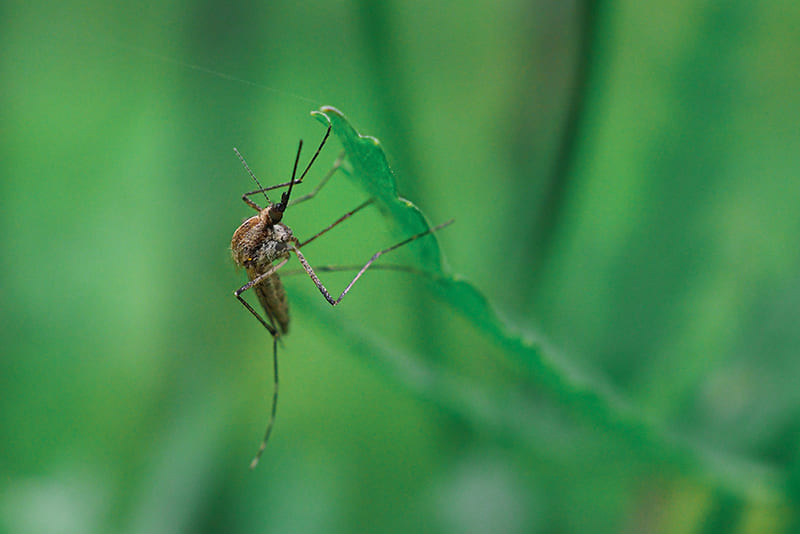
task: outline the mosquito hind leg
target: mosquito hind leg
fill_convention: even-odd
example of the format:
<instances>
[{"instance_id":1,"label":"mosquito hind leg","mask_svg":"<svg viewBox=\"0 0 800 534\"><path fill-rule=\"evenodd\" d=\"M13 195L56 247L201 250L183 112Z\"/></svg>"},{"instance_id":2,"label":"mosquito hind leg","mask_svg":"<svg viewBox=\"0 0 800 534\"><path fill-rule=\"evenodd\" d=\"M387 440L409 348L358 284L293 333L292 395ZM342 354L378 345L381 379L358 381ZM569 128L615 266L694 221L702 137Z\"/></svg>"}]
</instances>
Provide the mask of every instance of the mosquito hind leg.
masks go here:
<instances>
[{"instance_id":1,"label":"mosquito hind leg","mask_svg":"<svg viewBox=\"0 0 800 534\"><path fill-rule=\"evenodd\" d=\"M279 336L273 335L273 394L270 415L265 432L258 450L251 462L249 467L252 471L256 468L265 449L275 423L278 399L279 384L278 371L277 345Z\"/></svg>"},{"instance_id":2,"label":"mosquito hind leg","mask_svg":"<svg viewBox=\"0 0 800 534\"><path fill-rule=\"evenodd\" d=\"M250 464L250 470L255 469L265 449L275 423L278 399L279 383L277 350L280 333L268 316L269 321L266 320L240 295L245 291L252 288L265 278L273 273L288 261L286 257L284 260L270 268L267 272L255 278L235 291L234 295L251 314L262 324L272 337L273 341L273 393L271 405L270 415L262 441L256 454Z\"/></svg>"}]
</instances>

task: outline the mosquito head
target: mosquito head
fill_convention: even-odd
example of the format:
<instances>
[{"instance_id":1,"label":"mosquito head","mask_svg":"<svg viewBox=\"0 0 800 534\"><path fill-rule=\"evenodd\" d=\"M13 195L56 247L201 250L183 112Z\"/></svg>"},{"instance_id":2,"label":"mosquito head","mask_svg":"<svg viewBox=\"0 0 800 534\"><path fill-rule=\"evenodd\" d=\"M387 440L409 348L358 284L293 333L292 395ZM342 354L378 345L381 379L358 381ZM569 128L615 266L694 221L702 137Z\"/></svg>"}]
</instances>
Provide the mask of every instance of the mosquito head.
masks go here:
<instances>
[{"instance_id":1,"label":"mosquito head","mask_svg":"<svg viewBox=\"0 0 800 534\"><path fill-rule=\"evenodd\" d=\"M281 201L276 203L270 203L262 212L262 219L265 215L268 220L266 222L271 225L280 222L288 204L288 191L281 194Z\"/></svg>"}]
</instances>

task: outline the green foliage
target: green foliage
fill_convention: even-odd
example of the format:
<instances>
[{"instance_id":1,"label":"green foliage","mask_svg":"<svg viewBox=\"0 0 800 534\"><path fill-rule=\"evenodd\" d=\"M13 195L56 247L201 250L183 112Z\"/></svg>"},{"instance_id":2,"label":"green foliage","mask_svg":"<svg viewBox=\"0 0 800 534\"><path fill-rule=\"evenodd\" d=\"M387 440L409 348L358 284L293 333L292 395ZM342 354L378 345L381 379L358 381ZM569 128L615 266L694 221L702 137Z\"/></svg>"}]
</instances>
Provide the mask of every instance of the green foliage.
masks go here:
<instances>
[{"instance_id":1,"label":"green foliage","mask_svg":"<svg viewBox=\"0 0 800 534\"><path fill-rule=\"evenodd\" d=\"M545 350L514 332L497 315L484 295L469 282L457 279L442 270L439 247L435 233L422 240L427 246L420 255L420 264L424 266L426 275L434 279L435 294L449 305L451 310L470 320L475 328L484 332L507 351L509 359L515 359L526 372L530 382L556 396L558 400L584 416L594 428L613 432L617 439L617 446L626 446L643 461L670 466L699 481L710 480L726 493L756 502L763 501L774 504L782 500L785 481L769 467L757 465L704 447L692 441L672 435L624 401L596 376L592 376L554 354L554 349ZM411 235L431 229L421 211L409 201L398 196L395 180L379 142L376 138L359 134L338 109L326 106L311 113L329 125L341 141L353 170L351 175L370 197L377 200L382 212L394 225ZM446 404L458 404L459 396L453 389L441 388L431 392ZM385 359L398 358L397 350L392 347L375 343L371 347L371 352L380 351ZM465 406L460 414L466 418L478 417L478 413ZM427 363L436 365L429 354ZM492 399L499 405L502 399ZM525 435L519 431L518 439Z\"/></svg>"},{"instance_id":2,"label":"green foliage","mask_svg":"<svg viewBox=\"0 0 800 534\"><path fill-rule=\"evenodd\" d=\"M429 230L430 226L421 211L412 202L398 196L396 183L378 139L373 137L360 135L349 123L339 110L333 107L325 106L311 114L326 124L330 124L342 143L359 184L376 203L379 209L395 227L395 234L410 236ZM441 274L441 256L435 236L418 242L415 246L419 254L421 265L431 273Z\"/></svg>"},{"instance_id":3,"label":"green foliage","mask_svg":"<svg viewBox=\"0 0 800 534\"><path fill-rule=\"evenodd\" d=\"M603 532L783 534L800 531L800 335L800 209L798 10L785 2L703 2L477 2L117 3L16 3L0 21L0 199L0 299L0 532L426 532L569 533ZM349 163L311 201L294 204L283 219L300 238L308 238L372 196L375 202L303 250L331 292L340 290L374 252L451 218L456 223L381 258L334 309L291 263L282 274L291 310L291 332L280 344L281 395L274 435L257 471L246 469L266 424L271 393L271 339L230 294L246 278L233 267L227 247L235 227L254 212L240 200L254 185L230 150L236 145L264 186L288 181L299 139L319 140L322 128L306 114L328 102L348 115L323 107L315 117L335 132L296 193L311 192L344 147Z\"/></svg>"}]
</instances>

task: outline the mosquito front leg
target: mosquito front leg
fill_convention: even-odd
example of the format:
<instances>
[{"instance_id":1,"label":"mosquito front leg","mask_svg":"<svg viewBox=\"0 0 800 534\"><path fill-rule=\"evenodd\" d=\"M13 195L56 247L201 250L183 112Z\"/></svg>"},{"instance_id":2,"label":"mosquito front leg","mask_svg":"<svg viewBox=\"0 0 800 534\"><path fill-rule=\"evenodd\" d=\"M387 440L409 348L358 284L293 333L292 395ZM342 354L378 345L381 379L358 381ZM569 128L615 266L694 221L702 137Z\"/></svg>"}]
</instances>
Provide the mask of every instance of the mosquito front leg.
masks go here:
<instances>
[{"instance_id":1,"label":"mosquito front leg","mask_svg":"<svg viewBox=\"0 0 800 534\"><path fill-rule=\"evenodd\" d=\"M317 185L309 193L292 200L289 204L290 207L300 203L312 199L323 188L335 173L343 164L345 156L344 150L335 161L331 168ZM289 186L292 182L286 182L262 188L252 191L243 194L243 199L250 196ZM298 179L294 184L301 183ZM251 205L247 200L244 201Z\"/></svg>"},{"instance_id":2,"label":"mosquito front leg","mask_svg":"<svg viewBox=\"0 0 800 534\"><path fill-rule=\"evenodd\" d=\"M455 222L451 220L410 237L405 240L385 249L376 252L358 272L338 297L334 299L315 273L313 269L300 251L298 247L294 246L289 247L297 256L303 268L310 277L321 293L332 306L338 305L355 283L374 262L381 256L411 242L434 232Z\"/></svg>"},{"instance_id":3,"label":"mosquito front leg","mask_svg":"<svg viewBox=\"0 0 800 534\"><path fill-rule=\"evenodd\" d=\"M276 272L277 270L288 262L289 258L287 257L282 260L278 263L272 266L264 273L251 280L245 285L234 291L234 295L253 316L269 331L273 338L277 338L279 335L275 326L263 319L259 313L241 296L242 293L250 289Z\"/></svg>"},{"instance_id":4,"label":"mosquito front leg","mask_svg":"<svg viewBox=\"0 0 800 534\"><path fill-rule=\"evenodd\" d=\"M322 140L317 150L298 180L294 180L294 174L292 179L288 182L267 187L262 187L260 183L238 150L234 147L234 151L250 176L260 188L243 194L242 198L244 202L257 211L263 209L250 199L249 196L261 193L265 194L268 191L296 184L301 183L309 170L320 153L328 138L331 131L331 126L329 125L325 135ZM333 167L323 179L322 183L317 186L312 192L294 201L290 204L295 204L312 198L330 178L333 174L341 165L343 161L345 153L343 152L335 162Z\"/></svg>"},{"instance_id":5,"label":"mosquito front leg","mask_svg":"<svg viewBox=\"0 0 800 534\"><path fill-rule=\"evenodd\" d=\"M241 297L239 293L235 292L234 293L235 296L246 309L267 329L273 338L278 338L278 332L276 328L271 324L264 320L258 312L245 300ZM241 291L242 287L241 289L236 291Z\"/></svg>"},{"instance_id":6,"label":"mosquito front leg","mask_svg":"<svg viewBox=\"0 0 800 534\"><path fill-rule=\"evenodd\" d=\"M247 172L250 176L256 183L260 185L255 175L248 165L243 157L240 153L237 148L234 147L233 149L235 153L240 160ZM251 207L257 211L261 212L262 208L250 199L249 196L256 193L261 191L256 191L242 194L242 200Z\"/></svg>"},{"instance_id":7,"label":"mosquito front leg","mask_svg":"<svg viewBox=\"0 0 800 534\"><path fill-rule=\"evenodd\" d=\"M331 168L322 179L310 192L291 201L289 206L292 206L313 198L326 184L333 175L343 164L346 152L342 151L335 161ZM282 186L289 185L288 183L286 184L282 184ZM275 187L281 187L280 185Z\"/></svg>"}]
</instances>

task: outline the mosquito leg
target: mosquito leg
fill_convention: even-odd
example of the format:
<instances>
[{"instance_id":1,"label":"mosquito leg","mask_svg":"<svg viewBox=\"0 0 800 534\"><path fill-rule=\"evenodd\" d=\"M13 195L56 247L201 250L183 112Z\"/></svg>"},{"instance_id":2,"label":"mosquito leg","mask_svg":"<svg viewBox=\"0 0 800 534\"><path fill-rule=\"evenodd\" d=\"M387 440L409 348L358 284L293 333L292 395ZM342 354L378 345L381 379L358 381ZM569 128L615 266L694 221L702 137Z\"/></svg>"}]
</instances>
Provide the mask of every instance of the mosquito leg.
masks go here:
<instances>
[{"instance_id":1,"label":"mosquito leg","mask_svg":"<svg viewBox=\"0 0 800 534\"><path fill-rule=\"evenodd\" d=\"M306 245L330 230L359 211L372 203L374 199L369 199L364 202L352 210L346 213L322 230L305 241L301 242L297 247L300 248Z\"/></svg>"},{"instance_id":2,"label":"mosquito leg","mask_svg":"<svg viewBox=\"0 0 800 534\"><path fill-rule=\"evenodd\" d=\"M233 149L235 153L240 160L245 169L251 178L260 186L258 180L253 172L237 148L234 147ZM261 211L263 209L257 204L248 198L249 196L256 193L260 191L251 192L243 194L242 199L244 202L257 211ZM267 198L268 202L270 200Z\"/></svg>"},{"instance_id":3,"label":"mosquito leg","mask_svg":"<svg viewBox=\"0 0 800 534\"><path fill-rule=\"evenodd\" d=\"M255 469L265 449L275 423L277 407L279 386L277 350L277 345L279 334L276 328L264 320L247 301L244 300L239 294L235 293L237 298L261 323L271 334L273 341L273 392L270 415L263 438L258 450L250 464L250 470Z\"/></svg>"},{"instance_id":4,"label":"mosquito leg","mask_svg":"<svg viewBox=\"0 0 800 534\"><path fill-rule=\"evenodd\" d=\"M246 162L238 150L234 147L234 151L248 173L255 182L259 185L259 189L249 192L243 194L242 198L244 202L257 211L261 211L262 208L256 203L249 199L250 196L261 193L265 194L268 191L288 186L293 183L296 184L301 183L309 170L320 153L328 138L331 130L330 124L317 150L309 162L299 179L267 187L262 187L255 175ZM326 175L321 182L312 192L297 199L290 204L292 205L313 198L335 172L343 163L345 152L343 151L337 159L331 169Z\"/></svg>"},{"instance_id":5,"label":"mosquito leg","mask_svg":"<svg viewBox=\"0 0 800 534\"><path fill-rule=\"evenodd\" d=\"M276 272L280 268L284 265L289 261L289 257L285 257L278 263L273 265L263 273L260 274L256 277L251 280L246 284L234 292L234 295L238 297L242 293L250 289L254 286L260 283L267 278Z\"/></svg>"},{"instance_id":6,"label":"mosquito leg","mask_svg":"<svg viewBox=\"0 0 800 534\"><path fill-rule=\"evenodd\" d=\"M259 189L251 192L244 193L242 196L242 200L251 207L259 211L263 208L248 198L250 197L248 196L259 193L263 193L268 204L272 204L265 191L281 187L281 185L273 186L266 188L263 187L238 150L234 147L234 151L250 176L259 187ZM285 185L289 185L289 191L284 194L288 197L291 191L292 187L296 181L294 180L301 151L303 142L300 140L291 180Z\"/></svg>"},{"instance_id":7,"label":"mosquito leg","mask_svg":"<svg viewBox=\"0 0 800 534\"><path fill-rule=\"evenodd\" d=\"M310 199L316 195L342 165L345 157L345 152L343 151L336 160L329 171L325 175L318 185L316 185L312 191L291 201L289 206L291 206ZM289 186L291 182L286 182L262 188L252 191L243 194L243 198L273 190ZM294 184L301 183L300 180L296 180Z\"/></svg>"},{"instance_id":8,"label":"mosquito leg","mask_svg":"<svg viewBox=\"0 0 800 534\"><path fill-rule=\"evenodd\" d=\"M335 161L331 168L319 183L310 192L291 201L289 205L290 206L303 202L312 198L319 192L333 175L343 164L345 156L344 150ZM280 187L289 185L289 183L274 187ZM300 182L298 181L294 183Z\"/></svg>"},{"instance_id":9,"label":"mosquito leg","mask_svg":"<svg viewBox=\"0 0 800 534\"><path fill-rule=\"evenodd\" d=\"M277 407L279 386L277 350L277 343L280 335L277 329L271 321L269 323L240 295L245 291L253 287L273 273L287 262L289 258L285 258L280 262L269 269L263 274L255 278L234 292L234 295L242 304L267 330L273 338L273 394L270 415L262 441L256 454L250 464L250 470L255 469L265 448L270 436L275 423Z\"/></svg>"},{"instance_id":10,"label":"mosquito leg","mask_svg":"<svg viewBox=\"0 0 800 534\"><path fill-rule=\"evenodd\" d=\"M240 296L243 292L248 290L276 272L281 267L288 262L289 257L285 258L277 264L272 266L264 273L251 280L245 285L234 291L234 295L245 307L270 333L274 338L279 336L277 329L271 324L264 320L258 312Z\"/></svg>"},{"instance_id":11,"label":"mosquito leg","mask_svg":"<svg viewBox=\"0 0 800 534\"><path fill-rule=\"evenodd\" d=\"M253 208L255 210L260 212L262 209L260 206L253 201L249 199L247 195L253 194L251 193L247 193L242 196L242 200L249 206Z\"/></svg>"},{"instance_id":12,"label":"mosquito leg","mask_svg":"<svg viewBox=\"0 0 800 534\"><path fill-rule=\"evenodd\" d=\"M297 256L303 268L328 302L333 306L339 304L344 297L355 283L374 262L381 256L411 242L434 232L450 224L455 221L451 220L408 238L392 246L375 253L366 264L362 267L337 298L332 297L327 289L321 282L308 262L300 251L298 247L292 245L290 248Z\"/></svg>"},{"instance_id":13,"label":"mosquito leg","mask_svg":"<svg viewBox=\"0 0 800 534\"><path fill-rule=\"evenodd\" d=\"M255 469L265 449L275 423L277 407L279 386L278 370L277 347L278 336L273 334L273 375L274 379L273 386L273 393L270 416L262 441L256 454L252 460L249 466L251 470Z\"/></svg>"},{"instance_id":14,"label":"mosquito leg","mask_svg":"<svg viewBox=\"0 0 800 534\"><path fill-rule=\"evenodd\" d=\"M276 328L271 324L264 320L258 312L245 300L239 295L241 294L233 293L236 297L241 303L268 331L272 337L277 338L279 334Z\"/></svg>"},{"instance_id":15,"label":"mosquito leg","mask_svg":"<svg viewBox=\"0 0 800 534\"><path fill-rule=\"evenodd\" d=\"M374 270L377 269L387 271L394 271L403 272L435 279L437 276L429 272L405 265L395 264L377 263L379 264L373 264L370 268ZM361 269L362 265L318 265L313 268L316 273L325 272L355 272ZM281 276L292 276L302 274L307 274L303 268L287 270L281 272Z\"/></svg>"}]
</instances>

